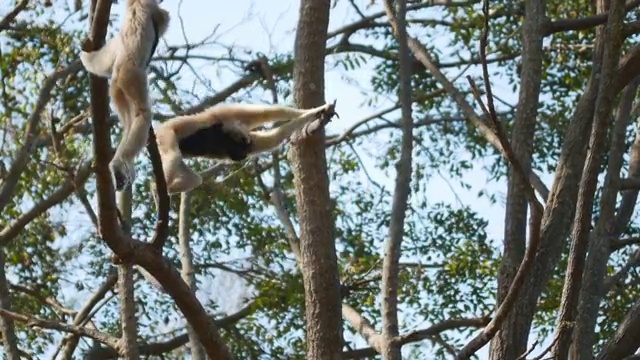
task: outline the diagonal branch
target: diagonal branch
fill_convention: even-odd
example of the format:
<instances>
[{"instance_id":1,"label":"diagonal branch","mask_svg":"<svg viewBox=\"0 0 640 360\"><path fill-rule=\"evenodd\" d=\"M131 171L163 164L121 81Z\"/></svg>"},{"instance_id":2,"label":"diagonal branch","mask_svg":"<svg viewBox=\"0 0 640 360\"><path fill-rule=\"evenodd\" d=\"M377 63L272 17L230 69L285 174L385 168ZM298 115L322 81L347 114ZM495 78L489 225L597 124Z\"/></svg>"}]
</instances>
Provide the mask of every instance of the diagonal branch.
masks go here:
<instances>
[{"instance_id":1,"label":"diagonal branch","mask_svg":"<svg viewBox=\"0 0 640 360\"><path fill-rule=\"evenodd\" d=\"M20 0L12 10L0 20L0 31L8 29L10 24L13 22L20 12L24 11L27 7L29 3L29 0Z\"/></svg>"},{"instance_id":2,"label":"diagonal branch","mask_svg":"<svg viewBox=\"0 0 640 360\"><path fill-rule=\"evenodd\" d=\"M74 177L67 178L63 185L61 186L45 199L36 204L36 205L13 222L0 231L0 246L5 246L17 236L19 235L26 225L52 208L67 199L76 189L76 187L86 182L91 174L91 161L87 161L80 165Z\"/></svg>"},{"instance_id":3,"label":"diagonal branch","mask_svg":"<svg viewBox=\"0 0 640 360\"><path fill-rule=\"evenodd\" d=\"M172 351L184 345L189 341L189 337L188 333L184 333L175 337L165 341L154 343L142 343L138 344L138 349L141 356L159 356ZM216 325L221 328L227 328L232 326L239 321L252 314L256 310L255 302L251 302L239 310L234 313L219 319L213 320ZM113 349L109 348L101 348L93 352L92 353L92 360L99 360L116 359L118 356L117 352Z\"/></svg>"},{"instance_id":4,"label":"diagonal branch","mask_svg":"<svg viewBox=\"0 0 640 360\"><path fill-rule=\"evenodd\" d=\"M89 319L89 315L93 309L98 303L115 285L117 281L117 273L112 272L94 294L80 310L73 319L73 326L79 326L84 325ZM52 359L58 359L57 355L63 345L64 347L61 359L71 360L79 341L79 335L69 335L64 338Z\"/></svg>"},{"instance_id":5,"label":"diagonal branch","mask_svg":"<svg viewBox=\"0 0 640 360\"><path fill-rule=\"evenodd\" d=\"M25 324L25 326L42 328L61 331L77 335L91 338L104 344L115 348L119 348L119 342L117 338L108 335L99 331L81 326L78 326L61 323L56 321L46 320L9 311L4 309L0 309L0 314L3 318L21 322Z\"/></svg>"}]
</instances>

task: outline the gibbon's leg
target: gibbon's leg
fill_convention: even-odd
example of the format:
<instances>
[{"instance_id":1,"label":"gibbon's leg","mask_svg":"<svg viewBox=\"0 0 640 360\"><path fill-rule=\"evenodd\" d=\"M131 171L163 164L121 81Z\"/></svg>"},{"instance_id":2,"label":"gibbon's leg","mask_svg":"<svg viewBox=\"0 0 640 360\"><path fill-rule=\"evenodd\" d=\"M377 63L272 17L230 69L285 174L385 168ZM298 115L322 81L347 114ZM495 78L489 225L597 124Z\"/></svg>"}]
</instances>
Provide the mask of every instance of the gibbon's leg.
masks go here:
<instances>
[{"instance_id":1,"label":"gibbon's leg","mask_svg":"<svg viewBox=\"0 0 640 360\"><path fill-rule=\"evenodd\" d=\"M211 113L220 118L224 123L231 122L239 122L249 130L253 129L263 124L278 121L290 121L306 114L310 111L317 111L325 106L312 109L300 109L278 105L244 104L226 104L219 105L211 109Z\"/></svg>"},{"instance_id":2,"label":"gibbon's leg","mask_svg":"<svg viewBox=\"0 0 640 360\"><path fill-rule=\"evenodd\" d=\"M202 180L200 176L184 163L183 158L179 149L178 140L172 124L163 123L156 129L156 138L161 159L168 192L170 194L189 191L201 184Z\"/></svg>"},{"instance_id":3,"label":"gibbon's leg","mask_svg":"<svg viewBox=\"0 0 640 360\"><path fill-rule=\"evenodd\" d=\"M309 123L318 118L318 116L332 107L332 104L325 104L325 105L306 110L296 110L298 111L302 111L302 114L293 120L273 129L261 131L253 131L249 133L252 139L252 145L250 153L252 155L273 150L290 137L295 131L300 129Z\"/></svg>"},{"instance_id":4,"label":"gibbon's leg","mask_svg":"<svg viewBox=\"0 0 640 360\"><path fill-rule=\"evenodd\" d=\"M147 145L149 129L151 125L151 111L148 99L147 75L145 69L123 63L112 81L112 85L115 89L112 94L118 96L117 101L114 96L114 103L119 113L126 114L123 119L124 132L110 165L114 178L116 190L120 191L135 178L135 169L134 164L135 158Z\"/></svg>"},{"instance_id":5,"label":"gibbon's leg","mask_svg":"<svg viewBox=\"0 0 640 360\"><path fill-rule=\"evenodd\" d=\"M100 49L93 51L85 51L93 47L92 43L90 39L85 40L82 46L82 50L80 54L80 58L83 65L87 71L97 76L108 78L111 76L116 56L121 47L121 39L119 35L117 35L112 38Z\"/></svg>"}]
</instances>

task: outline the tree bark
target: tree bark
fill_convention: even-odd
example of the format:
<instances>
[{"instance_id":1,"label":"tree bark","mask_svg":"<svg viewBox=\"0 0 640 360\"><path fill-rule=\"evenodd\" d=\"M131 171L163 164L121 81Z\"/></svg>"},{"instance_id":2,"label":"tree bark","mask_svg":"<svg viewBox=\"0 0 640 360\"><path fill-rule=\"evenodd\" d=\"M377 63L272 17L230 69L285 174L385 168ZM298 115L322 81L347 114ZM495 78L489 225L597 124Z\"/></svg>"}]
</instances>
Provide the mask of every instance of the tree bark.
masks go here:
<instances>
[{"instance_id":1,"label":"tree bark","mask_svg":"<svg viewBox=\"0 0 640 360\"><path fill-rule=\"evenodd\" d=\"M393 341L399 335L398 314L398 290L399 262L401 254L401 245L404 234L404 227L411 180L413 140L413 129L411 87L411 58L407 40L406 17L406 0L395 0L396 10L392 0L384 0L384 6L389 18L394 19L391 23L399 48L400 83L399 90L399 98L401 105L402 129L401 151L400 158L396 165L396 179L391 212L391 220L383 264L382 285L382 319L383 329L382 333L384 341L383 356L384 360L401 360L401 344Z\"/></svg>"},{"instance_id":2,"label":"tree bark","mask_svg":"<svg viewBox=\"0 0 640 360\"><path fill-rule=\"evenodd\" d=\"M634 354L637 350L640 344L640 302L637 302L627 314L614 335L604 346L596 358L596 360L612 360L623 359Z\"/></svg>"},{"instance_id":3,"label":"tree bark","mask_svg":"<svg viewBox=\"0 0 640 360\"><path fill-rule=\"evenodd\" d=\"M574 216L578 192L577 184L581 182L582 170L585 162L588 139L593 120L600 88L600 80L604 78L601 73L602 67L604 45L609 41L599 34L596 40L592 73L567 129L555 175L555 180L548 199L542 221L540 247L535 260L533 270L534 275L528 279L521 298L514 310L517 315L502 328L505 333L520 332L516 340L520 344L518 350L520 354L514 352L508 353L492 353L492 359L510 359L523 353L525 349L532 320L537 307L537 301L558 262Z\"/></svg>"},{"instance_id":4,"label":"tree bark","mask_svg":"<svg viewBox=\"0 0 640 360\"><path fill-rule=\"evenodd\" d=\"M307 351L306 358L310 360L325 360L340 359L342 343L341 299L335 249L334 228L324 143L325 142L324 129L319 129L317 133L292 142L292 146L289 155L296 191L297 210L300 226L300 247L302 258L302 271L305 294L305 306ZM293 73L295 102L298 108L310 108L324 104L324 58L329 18L330 0L301 0L299 18L294 46L294 59Z\"/></svg>"},{"instance_id":5,"label":"tree bark","mask_svg":"<svg viewBox=\"0 0 640 360\"><path fill-rule=\"evenodd\" d=\"M132 265L126 262L118 266L118 295L120 303L120 318L122 331L121 346L120 352L123 357L128 360L138 359L137 342L137 327L136 308L134 290L134 269ZM130 184L124 191L117 193L118 207L124 223L122 228L126 234L130 235L132 203L132 188Z\"/></svg>"},{"instance_id":6,"label":"tree bark","mask_svg":"<svg viewBox=\"0 0 640 360\"><path fill-rule=\"evenodd\" d=\"M179 241L179 247L181 263L181 275L186 284L190 287L195 295L196 291L196 283L195 274L193 266L193 258L191 249L189 244L190 238L190 226L191 192L181 193L179 212L178 237ZM192 326L187 323L187 331L189 339L188 347L190 351L191 359L196 360L206 360L206 356L198 338Z\"/></svg>"},{"instance_id":7,"label":"tree bark","mask_svg":"<svg viewBox=\"0 0 640 360\"><path fill-rule=\"evenodd\" d=\"M619 175L623 160L623 154L625 146L626 119L622 116L616 119L610 145L608 164L605 176L600 206L599 218L594 230L594 240L590 243L580 291L575 333L571 350L571 358L576 359L582 359L591 358L595 341L595 329L606 273L607 262L610 255L610 238L614 230L616 201L618 192ZM594 127L609 125L612 115L613 105L616 95L614 78L620 58L623 41L624 0L612 0L610 4L609 21L604 31L605 42L601 74L599 94L596 104L596 117ZM603 11L606 6L607 1L599 1L599 11Z\"/></svg>"},{"instance_id":8,"label":"tree bark","mask_svg":"<svg viewBox=\"0 0 640 360\"><path fill-rule=\"evenodd\" d=\"M532 146L536 122L542 71L542 41L544 36L545 12L545 0L526 0L525 5L525 19L522 31L523 43L521 80L518 104L516 111L516 118L511 138L511 142L515 155L526 172L531 172ZM497 304L502 303L524 256L526 246L527 212L528 206L525 185L510 166L509 173L507 199L505 213L505 221L503 255L499 270L498 281ZM520 328L514 328L509 331L499 331L491 342L490 349L491 358L497 359L516 358L525 350L527 344L528 330ZM506 323L518 323L519 312L511 311Z\"/></svg>"},{"instance_id":9,"label":"tree bark","mask_svg":"<svg viewBox=\"0 0 640 360\"><path fill-rule=\"evenodd\" d=\"M21 359L13 320L9 318L0 316L0 340L4 345L4 350L8 360L19 360ZM11 310L11 302L5 270L5 256L4 249L0 249L0 309Z\"/></svg>"}]
</instances>

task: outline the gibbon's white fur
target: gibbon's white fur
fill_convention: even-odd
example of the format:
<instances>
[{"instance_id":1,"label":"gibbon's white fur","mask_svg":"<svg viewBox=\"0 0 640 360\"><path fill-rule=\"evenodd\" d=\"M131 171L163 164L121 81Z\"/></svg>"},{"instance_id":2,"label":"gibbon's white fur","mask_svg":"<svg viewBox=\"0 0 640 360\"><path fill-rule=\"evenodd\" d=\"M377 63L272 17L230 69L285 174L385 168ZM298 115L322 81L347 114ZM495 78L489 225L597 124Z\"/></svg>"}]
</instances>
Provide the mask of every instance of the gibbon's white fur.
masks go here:
<instances>
[{"instance_id":1,"label":"gibbon's white fur","mask_svg":"<svg viewBox=\"0 0 640 360\"><path fill-rule=\"evenodd\" d=\"M316 119L325 116L322 121L328 121L335 113L333 104L327 104L311 109L298 109L279 105L221 104L210 108L200 113L172 118L158 126L156 133L157 142L169 193L188 192L203 183L200 176L184 163L183 158L198 157L229 161L239 161L255 155L275 149L295 132ZM268 130L251 131L260 125L275 121L288 121L282 125Z\"/></svg>"},{"instance_id":2,"label":"gibbon's white fur","mask_svg":"<svg viewBox=\"0 0 640 360\"><path fill-rule=\"evenodd\" d=\"M146 147L152 115L149 102L147 72L147 67L159 41L168 28L170 17L169 13L158 6L157 0L127 0L123 25L118 34L107 42L103 47L95 51L88 52L83 48L81 60L86 70L100 77L111 77L110 92L116 111L123 125L123 134L112 160L109 165L113 178L116 190L121 190L135 179L134 159Z\"/></svg>"}]
</instances>

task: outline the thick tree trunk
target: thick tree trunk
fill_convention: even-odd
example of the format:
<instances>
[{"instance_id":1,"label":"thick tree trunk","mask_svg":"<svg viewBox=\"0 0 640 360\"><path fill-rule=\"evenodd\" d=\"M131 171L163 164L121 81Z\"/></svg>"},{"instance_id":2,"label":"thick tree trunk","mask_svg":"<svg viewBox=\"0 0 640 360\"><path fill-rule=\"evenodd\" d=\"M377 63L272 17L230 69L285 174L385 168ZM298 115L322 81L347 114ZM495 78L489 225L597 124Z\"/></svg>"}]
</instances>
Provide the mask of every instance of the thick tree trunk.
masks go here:
<instances>
[{"instance_id":1,"label":"thick tree trunk","mask_svg":"<svg viewBox=\"0 0 640 360\"><path fill-rule=\"evenodd\" d=\"M540 0L527 0L525 6L526 15L523 30L523 45L521 83L516 118L511 141L515 155L526 172L530 171L533 137L535 128L540 90L542 67L542 45L545 16L545 2ZM521 262L523 258L526 246L527 212L528 205L525 188L527 185L522 182L511 168L509 174L507 202L506 203L503 259L499 267L497 303L501 303L506 295ZM528 328L520 328L519 330L499 331L491 343L490 350L492 358L497 359L515 358L524 352L527 342ZM519 323L517 311L511 311L507 323L515 324Z\"/></svg>"},{"instance_id":2,"label":"thick tree trunk","mask_svg":"<svg viewBox=\"0 0 640 360\"><path fill-rule=\"evenodd\" d=\"M300 224L300 248L302 256L302 271L305 293L306 327L307 350L306 359L313 360L324 360L341 359L342 341L341 300L334 237L334 227L325 154L324 132L321 128L316 134L292 142L292 147L289 153L296 191L297 210ZM295 62L293 72L295 102L298 108L307 108L318 106L324 104L324 58L329 18L330 0L301 0L300 10L294 49Z\"/></svg>"}]
</instances>

